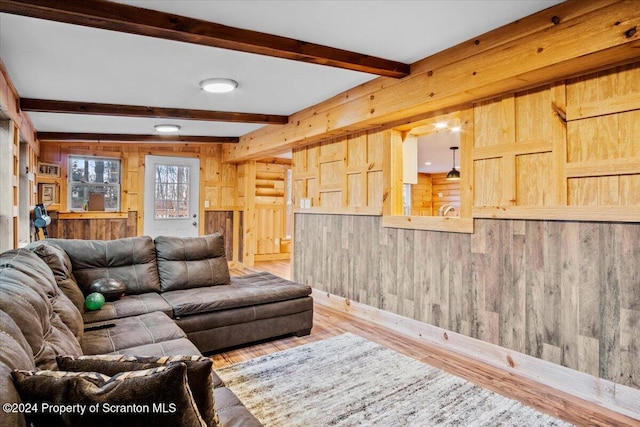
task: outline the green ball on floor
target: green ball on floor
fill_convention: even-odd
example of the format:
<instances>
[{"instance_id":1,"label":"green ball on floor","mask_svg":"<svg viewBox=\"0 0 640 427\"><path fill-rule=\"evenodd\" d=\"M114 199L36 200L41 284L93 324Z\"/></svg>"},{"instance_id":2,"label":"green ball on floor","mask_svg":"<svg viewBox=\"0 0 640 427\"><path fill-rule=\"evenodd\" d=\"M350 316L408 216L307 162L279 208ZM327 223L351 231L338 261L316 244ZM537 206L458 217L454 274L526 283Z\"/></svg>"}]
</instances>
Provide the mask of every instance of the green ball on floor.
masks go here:
<instances>
[{"instance_id":1,"label":"green ball on floor","mask_svg":"<svg viewBox=\"0 0 640 427\"><path fill-rule=\"evenodd\" d=\"M85 306L88 310L92 311L99 310L104 305L105 301L104 297L101 293L95 292L86 296L85 302Z\"/></svg>"}]
</instances>

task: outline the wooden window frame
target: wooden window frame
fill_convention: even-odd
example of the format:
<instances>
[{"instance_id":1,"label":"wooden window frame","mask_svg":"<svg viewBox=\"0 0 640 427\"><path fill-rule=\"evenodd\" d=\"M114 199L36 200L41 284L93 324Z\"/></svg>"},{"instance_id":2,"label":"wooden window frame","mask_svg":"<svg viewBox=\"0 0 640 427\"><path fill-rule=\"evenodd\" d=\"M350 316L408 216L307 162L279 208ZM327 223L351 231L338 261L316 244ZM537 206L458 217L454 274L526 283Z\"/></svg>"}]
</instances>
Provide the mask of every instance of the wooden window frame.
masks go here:
<instances>
[{"instance_id":1,"label":"wooden window frame","mask_svg":"<svg viewBox=\"0 0 640 427\"><path fill-rule=\"evenodd\" d=\"M386 165L385 170L388 175L387 188L389 188L389 196L384 200L382 223L382 227L421 230L440 231L460 233L474 233L474 224L472 213L473 196L472 191L473 165L472 157L473 141L473 110L469 108L447 114L432 117L395 128L391 132ZM428 133L427 129L433 129L433 124L439 120L459 120L462 128L460 136L460 170L465 172L461 174L460 185L460 215L456 217L402 215L403 211L402 201L403 181L402 177L403 173L402 142L410 135L416 135Z\"/></svg>"}]
</instances>

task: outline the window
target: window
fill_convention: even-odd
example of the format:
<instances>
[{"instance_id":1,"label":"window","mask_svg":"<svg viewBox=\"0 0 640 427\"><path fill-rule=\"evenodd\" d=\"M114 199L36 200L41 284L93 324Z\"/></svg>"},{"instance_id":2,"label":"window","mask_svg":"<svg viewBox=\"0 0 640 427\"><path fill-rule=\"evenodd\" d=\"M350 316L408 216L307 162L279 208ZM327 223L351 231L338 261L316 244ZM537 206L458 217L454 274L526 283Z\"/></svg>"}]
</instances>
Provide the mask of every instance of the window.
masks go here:
<instances>
[{"instance_id":1,"label":"window","mask_svg":"<svg viewBox=\"0 0 640 427\"><path fill-rule=\"evenodd\" d=\"M120 211L120 203L121 163L120 159L70 156L68 169L69 189L69 211L91 210L106 211Z\"/></svg>"},{"instance_id":2,"label":"window","mask_svg":"<svg viewBox=\"0 0 640 427\"><path fill-rule=\"evenodd\" d=\"M155 174L155 218L158 219L183 219L189 217L190 197L189 191L190 185L190 170L188 166L157 164Z\"/></svg>"}]
</instances>

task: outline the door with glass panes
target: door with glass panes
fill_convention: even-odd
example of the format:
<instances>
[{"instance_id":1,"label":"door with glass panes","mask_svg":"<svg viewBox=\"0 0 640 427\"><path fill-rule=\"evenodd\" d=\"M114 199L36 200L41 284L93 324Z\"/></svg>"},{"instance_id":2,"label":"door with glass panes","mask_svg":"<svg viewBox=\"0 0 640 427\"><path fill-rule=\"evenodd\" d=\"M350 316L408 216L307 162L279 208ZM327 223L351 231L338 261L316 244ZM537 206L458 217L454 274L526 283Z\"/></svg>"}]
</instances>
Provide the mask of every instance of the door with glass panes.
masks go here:
<instances>
[{"instance_id":1,"label":"door with glass panes","mask_svg":"<svg viewBox=\"0 0 640 427\"><path fill-rule=\"evenodd\" d=\"M144 234L153 237L164 235L187 237L198 237L199 217L199 159L195 158L172 157L147 155L145 159L144 228Z\"/></svg>"}]
</instances>

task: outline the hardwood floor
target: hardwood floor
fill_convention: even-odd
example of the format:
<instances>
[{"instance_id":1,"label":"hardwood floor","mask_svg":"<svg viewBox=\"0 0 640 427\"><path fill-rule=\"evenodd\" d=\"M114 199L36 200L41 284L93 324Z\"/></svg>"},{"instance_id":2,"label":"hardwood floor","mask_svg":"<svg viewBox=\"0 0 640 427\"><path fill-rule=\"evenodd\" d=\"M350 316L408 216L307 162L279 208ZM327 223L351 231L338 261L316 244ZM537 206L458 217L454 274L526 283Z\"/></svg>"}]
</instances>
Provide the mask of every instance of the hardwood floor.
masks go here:
<instances>
[{"instance_id":1,"label":"hardwood floor","mask_svg":"<svg viewBox=\"0 0 640 427\"><path fill-rule=\"evenodd\" d=\"M319 304L314 304L314 325L310 335L302 337L289 336L212 355L215 367L220 367L338 335L349 332L380 344L399 352L463 378L503 395L518 400L543 412L577 425L616 426L639 426L640 421L628 417L527 379L519 377L511 373L441 349L429 344L372 324L356 317ZM285 278L290 278L290 269L285 261L257 263L253 269L267 271ZM235 270L231 274L238 274L242 272Z\"/></svg>"}]
</instances>

